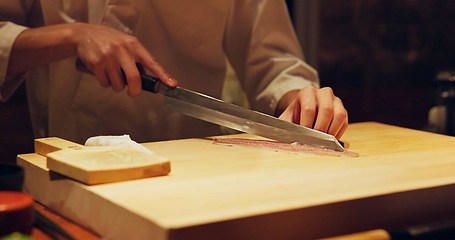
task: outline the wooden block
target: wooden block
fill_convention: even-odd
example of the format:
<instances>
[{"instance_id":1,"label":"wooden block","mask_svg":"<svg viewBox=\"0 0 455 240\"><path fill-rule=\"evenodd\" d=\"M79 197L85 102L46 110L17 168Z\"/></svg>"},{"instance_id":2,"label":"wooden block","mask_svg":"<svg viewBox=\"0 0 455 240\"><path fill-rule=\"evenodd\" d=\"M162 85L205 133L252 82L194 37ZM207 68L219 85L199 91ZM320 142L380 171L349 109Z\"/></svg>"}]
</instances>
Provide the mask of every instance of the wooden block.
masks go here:
<instances>
[{"instance_id":1,"label":"wooden block","mask_svg":"<svg viewBox=\"0 0 455 240\"><path fill-rule=\"evenodd\" d=\"M45 156L49 153L60 150L68 148L79 149L84 147L83 145L76 143L63 139L56 137L46 137L48 138L43 138L35 139L34 142L35 153L37 153L43 156Z\"/></svg>"},{"instance_id":2,"label":"wooden block","mask_svg":"<svg viewBox=\"0 0 455 240\"><path fill-rule=\"evenodd\" d=\"M47 167L48 169L73 179L89 185L108 183L130 180L166 175L170 172L170 161L153 153L146 152L126 146L85 146L63 139L55 137L35 139L35 152L43 156L47 156Z\"/></svg>"},{"instance_id":3,"label":"wooden block","mask_svg":"<svg viewBox=\"0 0 455 240\"><path fill-rule=\"evenodd\" d=\"M53 152L47 155L47 167L51 170L76 180L89 185L115 182L145 178L165 175L170 172L170 161L155 154L148 153L143 151L123 146L92 146L75 149L69 148Z\"/></svg>"}]
</instances>

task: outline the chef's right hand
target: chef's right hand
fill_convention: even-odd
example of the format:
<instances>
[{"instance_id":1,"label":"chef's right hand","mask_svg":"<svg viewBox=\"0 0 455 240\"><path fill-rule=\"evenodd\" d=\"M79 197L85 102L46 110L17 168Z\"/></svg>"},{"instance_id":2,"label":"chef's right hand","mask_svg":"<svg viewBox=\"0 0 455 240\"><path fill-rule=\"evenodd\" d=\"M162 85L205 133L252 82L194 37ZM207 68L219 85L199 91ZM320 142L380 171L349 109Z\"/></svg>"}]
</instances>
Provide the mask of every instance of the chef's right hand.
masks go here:
<instances>
[{"instance_id":1,"label":"chef's right hand","mask_svg":"<svg viewBox=\"0 0 455 240\"><path fill-rule=\"evenodd\" d=\"M96 76L103 87L112 87L114 91L122 91L125 87L124 76L128 85L128 94L131 96L137 96L141 91L141 82L140 71L136 64L140 64L167 85L172 87L177 85L177 81L170 76L158 62L139 41L136 37L124 33L106 26L81 23L75 23L75 27L78 28L75 37L76 48L78 57L90 72Z\"/></svg>"}]
</instances>

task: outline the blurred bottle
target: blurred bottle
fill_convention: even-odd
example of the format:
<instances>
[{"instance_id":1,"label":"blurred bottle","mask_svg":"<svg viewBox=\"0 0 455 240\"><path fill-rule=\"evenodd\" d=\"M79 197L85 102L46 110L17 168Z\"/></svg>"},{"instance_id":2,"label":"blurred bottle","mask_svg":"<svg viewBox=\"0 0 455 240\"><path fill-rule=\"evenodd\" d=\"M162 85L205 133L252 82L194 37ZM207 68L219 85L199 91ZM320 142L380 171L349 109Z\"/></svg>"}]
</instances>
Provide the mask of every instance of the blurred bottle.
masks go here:
<instances>
[{"instance_id":1,"label":"blurred bottle","mask_svg":"<svg viewBox=\"0 0 455 240\"><path fill-rule=\"evenodd\" d=\"M437 73L435 81L436 91L436 106L430 109L428 117L428 130L430 131L448 135L455 136L455 71L441 71Z\"/></svg>"}]
</instances>

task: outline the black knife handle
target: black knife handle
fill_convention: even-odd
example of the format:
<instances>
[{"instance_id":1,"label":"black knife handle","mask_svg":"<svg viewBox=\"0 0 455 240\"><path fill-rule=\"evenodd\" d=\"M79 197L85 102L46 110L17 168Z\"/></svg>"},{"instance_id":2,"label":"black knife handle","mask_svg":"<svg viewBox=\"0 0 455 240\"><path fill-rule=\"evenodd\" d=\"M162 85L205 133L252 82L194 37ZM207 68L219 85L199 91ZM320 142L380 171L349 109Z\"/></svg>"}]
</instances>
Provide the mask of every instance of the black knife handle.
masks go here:
<instances>
[{"instance_id":1,"label":"black knife handle","mask_svg":"<svg viewBox=\"0 0 455 240\"><path fill-rule=\"evenodd\" d=\"M161 83L160 79L156 78L156 77L145 74L141 74L142 84L142 89L153 93L158 93L159 89L159 87Z\"/></svg>"},{"instance_id":2,"label":"black knife handle","mask_svg":"<svg viewBox=\"0 0 455 240\"><path fill-rule=\"evenodd\" d=\"M153 93L158 93L161 82L160 79L143 73L144 72L143 67L139 64L138 63L138 68L141 73L142 85L142 89ZM80 59L76 59L76 69L83 72L91 74L93 74ZM126 77L123 71L124 70L121 70L122 76L124 80L125 84L127 84Z\"/></svg>"}]
</instances>

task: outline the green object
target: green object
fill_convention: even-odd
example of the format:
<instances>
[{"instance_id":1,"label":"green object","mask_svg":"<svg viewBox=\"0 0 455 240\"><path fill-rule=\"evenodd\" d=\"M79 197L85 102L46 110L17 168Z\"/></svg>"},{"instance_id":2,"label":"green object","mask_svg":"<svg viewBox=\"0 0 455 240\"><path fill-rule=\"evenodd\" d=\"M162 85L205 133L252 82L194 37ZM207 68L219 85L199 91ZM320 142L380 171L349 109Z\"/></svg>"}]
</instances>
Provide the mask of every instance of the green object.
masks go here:
<instances>
[{"instance_id":1,"label":"green object","mask_svg":"<svg viewBox=\"0 0 455 240\"><path fill-rule=\"evenodd\" d=\"M15 232L14 233L4 236L0 237L0 240L32 240L31 236L22 234L23 233Z\"/></svg>"}]
</instances>

